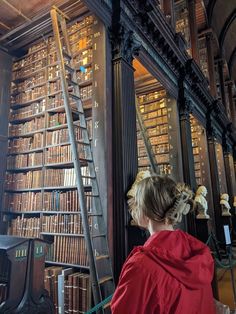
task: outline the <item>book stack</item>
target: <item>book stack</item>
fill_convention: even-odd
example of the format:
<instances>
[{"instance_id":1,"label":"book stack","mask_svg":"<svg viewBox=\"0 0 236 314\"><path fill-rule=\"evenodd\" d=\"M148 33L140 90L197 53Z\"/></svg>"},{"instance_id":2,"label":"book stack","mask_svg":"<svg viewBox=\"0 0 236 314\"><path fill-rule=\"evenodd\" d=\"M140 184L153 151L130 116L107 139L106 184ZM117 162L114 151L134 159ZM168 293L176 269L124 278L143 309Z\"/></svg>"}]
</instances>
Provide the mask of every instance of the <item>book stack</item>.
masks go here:
<instances>
[{"instance_id":1,"label":"book stack","mask_svg":"<svg viewBox=\"0 0 236 314\"><path fill-rule=\"evenodd\" d=\"M24 192L22 193L13 193L11 194L7 193L5 194L4 203L4 207L7 211L12 212L28 212L41 211L42 207L42 200L43 200L41 192Z\"/></svg>"},{"instance_id":2,"label":"book stack","mask_svg":"<svg viewBox=\"0 0 236 314\"><path fill-rule=\"evenodd\" d=\"M41 231L40 224L40 218L35 218L37 217L31 218L23 218L19 216L15 219L12 219L11 221L11 225L8 230L8 234L11 235L15 236L28 237L32 237L39 238L40 236L40 229Z\"/></svg>"},{"instance_id":3,"label":"book stack","mask_svg":"<svg viewBox=\"0 0 236 314\"><path fill-rule=\"evenodd\" d=\"M60 314L67 313L84 313L91 308L91 286L90 279L89 275L84 273L78 272L73 272L73 268L68 268L64 269L61 267L57 267L53 266L45 269L45 286L53 300L56 309L56 313Z\"/></svg>"}]
</instances>

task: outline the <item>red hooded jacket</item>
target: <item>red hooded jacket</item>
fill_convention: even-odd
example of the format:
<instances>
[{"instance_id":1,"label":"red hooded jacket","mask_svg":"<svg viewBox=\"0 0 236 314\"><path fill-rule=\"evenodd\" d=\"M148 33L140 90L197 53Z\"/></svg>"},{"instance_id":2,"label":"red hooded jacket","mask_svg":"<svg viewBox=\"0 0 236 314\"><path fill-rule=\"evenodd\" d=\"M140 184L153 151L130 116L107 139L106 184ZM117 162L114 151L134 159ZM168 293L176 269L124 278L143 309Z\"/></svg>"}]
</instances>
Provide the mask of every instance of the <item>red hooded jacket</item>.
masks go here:
<instances>
[{"instance_id":1,"label":"red hooded jacket","mask_svg":"<svg viewBox=\"0 0 236 314\"><path fill-rule=\"evenodd\" d=\"M113 314L215 314L215 309L211 287L211 283L213 276L214 264L208 247L198 240L186 233L180 230L174 231L163 231L153 234L147 241L144 246L134 248L125 263L122 270L117 288L112 299L111 308Z\"/></svg>"}]
</instances>

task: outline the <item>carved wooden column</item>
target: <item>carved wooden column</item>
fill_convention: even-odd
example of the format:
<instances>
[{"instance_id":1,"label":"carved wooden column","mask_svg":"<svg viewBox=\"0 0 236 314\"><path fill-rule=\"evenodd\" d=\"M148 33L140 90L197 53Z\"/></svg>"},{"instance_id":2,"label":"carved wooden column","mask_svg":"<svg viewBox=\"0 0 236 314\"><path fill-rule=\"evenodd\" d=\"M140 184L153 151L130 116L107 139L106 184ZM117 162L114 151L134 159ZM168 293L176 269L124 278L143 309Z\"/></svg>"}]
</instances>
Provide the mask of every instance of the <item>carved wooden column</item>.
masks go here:
<instances>
[{"instance_id":1,"label":"carved wooden column","mask_svg":"<svg viewBox=\"0 0 236 314\"><path fill-rule=\"evenodd\" d=\"M0 96L1 94L0 101L0 158L1 162L0 167L0 211L3 210L2 202L3 202L5 175L6 170L7 166L7 158L8 136L8 120L10 104L10 88L12 71L12 57L6 53L0 50ZM1 211L0 214L0 233L6 233L6 224L1 222Z\"/></svg>"},{"instance_id":2,"label":"carved wooden column","mask_svg":"<svg viewBox=\"0 0 236 314\"><path fill-rule=\"evenodd\" d=\"M180 130L181 142L182 152L183 168L183 172L184 182L188 185L194 190L196 189L196 182L194 170L194 160L192 147L191 126L190 121L191 105L190 101L185 98L184 86L183 85L185 73L181 73L179 79L179 88L178 103L180 122ZM194 214L189 213L188 217L187 226L187 231L191 234L196 236L196 231L195 218Z\"/></svg>"},{"instance_id":3,"label":"carved wooden column","mask_svg":"<svg viewBox=\"0 0 236 314\"><path fill-rule=\"evenodd\" d=\"M235 195L236 197L236 184L234 166L233 155L232 146L232 142L230 145L228 136L225 134L224 133L223 140L224 160L226 176L227 187L227 191L229 195L229 202L232 209L233 209L233 199Z\"/></svg>"},{"instance_id":4,"label":"carved wooden column","mask_svg":"<svg viewBox=\"0 0 236 314\"><path fill-rule=\"evenodd\" d=\"M233 125L236 129L236 114L235 105L233 97L233 90L232 92L233 83L232 81L228 81L227 83L226 81L226 88L228 88L228 93L229 105L230 117Z\"/></svg>"},{"instance_id":5,"label":"carved wooden column","mask_svg":"<svg viewBox=\"0 0 236 314\"><path fill-rule=\"evenodd\" d=\"M236 129L236 96L235 94L232 98L232 110L234 113L233 125ZM231 90L232 92L232 89Z\"/></svg>"},{"instance_id":6,"label":"carved wooden column","mask_svg":"<svg viewBox=\"0 0 236 314\"><path fill-rule=\"evenodd\" d=\"M216 83L215 72L214 63L213 44L213 36L212 32L208 32L206 35L206 43L207 53L208 69L210 84L210 90L213 97L216 98L217 96Z\"/></svg>"},{"instance_id":7,"label":"carved wooden column","mask_svg":"<svg viewBox=\"0 0 236 314\"><path fill-rule=\"evenodd\" d=\"M224 75L223 71L224 61L222 59L218 59L217 62L217 67L219 76L219 80L221 96L221 100L223 104L225 109L226 109L226 103L225 88Z\"/></svg>"},{"instance_id":8,"label":"carved wooden column","mask_svg":"<svg viewBox=\"0 0 236 314\"><path fill-rule=\"evenodd\" d=\"M113 83L112 126L113 137L112 152L113 157L112 161L113 181L113 229L114 271L115 279L117 280L123 264L128 253L132 246L130 232L128 227L129 223L129 218L126 194L136 176L138 166L137 159L137 146L136 123L135 95L134 84L134 70L132 66L133 54L139 48L136 44L132 32L125 29L121 25L116 14L113 19L112 39L113 57L112 61ZM141 230L137 229L135 237L138 242L141 236Z\"/></svg>"},{"instance_id":9,"label":"carved wooden column","mask_svg":"<svg viewBox=\"0 0 236 314\"><path fill-rule=\"evenodd\" d=\"M198 41L198 33L196 21L196 15L195 4L196 0L188 0L189 21L190 32L190 36L191 46L192 56L197 63L199 64L199 60Z\"/></svg>"},{"instance_id":10,"label":"carved wooden column","mask_svg":"<svg viewBox=\"0 0 236 314\"><path fill-rule=\"evenodd\" d=\"M224 240L223 230L221 217L220 196L221 193L220 190L219 178L217 161L216 150L216 132L213 123L214 120L212 116L213 112L212 113L213 108L211 108L208 113L207 120L207 131L208 149L210 164L210 169L211 179L212 189L215 221L217 239L223 242Z\"/></svg>"},{"instance_id":11,"label":"carved wooden column","mask_svg":"<svg viewBox=\"0 0 236 314\"><path fill-rule=\"evenodd\" d=\"M168 22L172 27L175 31L175 16L174 5L174 1L172 0L165 0L162 2L163 10L163 11L166 17Z\"/></svg>"}]
</instances>

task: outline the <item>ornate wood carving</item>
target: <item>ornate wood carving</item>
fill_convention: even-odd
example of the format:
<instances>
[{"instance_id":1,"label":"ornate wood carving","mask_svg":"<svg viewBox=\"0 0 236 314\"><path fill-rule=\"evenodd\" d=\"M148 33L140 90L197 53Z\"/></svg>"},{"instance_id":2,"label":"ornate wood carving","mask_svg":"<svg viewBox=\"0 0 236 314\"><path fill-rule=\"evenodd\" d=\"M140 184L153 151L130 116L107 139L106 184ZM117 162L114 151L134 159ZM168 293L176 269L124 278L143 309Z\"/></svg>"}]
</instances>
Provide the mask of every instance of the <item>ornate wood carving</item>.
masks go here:
<instances>
[{"instance_id":1,"label":"ornate wood carving","mask_svg":"<svg viewBox=\"0 0 236 314\"><path fill-rule=\"evenodd\" d=\"M216 115L221 112L220 111L216 101L210 107L207 113L207 127L206 129L207 133L208 149L210 164L210 169L212 189L214 207L215 211L215 224L217 227L216 232L218 240L222 241L224 240L223 235L223 231L221 215L220 198L220 191L219 178L217 161L216 150L216 140L217 132L216 127L214 124L214 115Z\"/></svg>"}]
</instances>

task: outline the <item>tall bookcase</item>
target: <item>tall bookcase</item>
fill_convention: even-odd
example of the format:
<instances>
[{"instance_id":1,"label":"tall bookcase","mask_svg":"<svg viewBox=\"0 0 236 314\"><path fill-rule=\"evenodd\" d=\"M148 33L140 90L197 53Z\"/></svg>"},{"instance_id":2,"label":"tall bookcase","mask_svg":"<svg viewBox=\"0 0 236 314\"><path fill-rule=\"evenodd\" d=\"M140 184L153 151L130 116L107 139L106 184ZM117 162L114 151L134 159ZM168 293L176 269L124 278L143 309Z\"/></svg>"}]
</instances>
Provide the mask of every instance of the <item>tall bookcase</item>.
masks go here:
<instances>
[{"instance_id":1,"label":"tall bookcase","mask_svg":"<svg viewBox=\"0 0 236 314\"><path fill-rule=\"evenodd\" d=\"M207 188L208 193L207 194L207 199L210 216L213 217L213 211L214 211L212 191L210 175L210 170L207 140L205 127L200 123L198 119L192 115L190 116L191 130L192 144L194 159L194 166L196 182L198 186L203 185Z\"/></svg>"},{"instance_id":2,"label":"tall bookcase","mask_svg":"<svg viewBox=\"0 0 236 314\"><path fill-rule=\"evenodd\" d=\"M215 147L217 162L218 171L219 179L220 193L223 194L223 193L227 193L227 186L225 169L223 151L222 144L218 141L217 143L216 141Z\"/></svg>"},{"instance_id":3,"label":"tall bookcase","mask_svg":"<svg viewBox=\"0 0 236 314\"><path fill-rule=\"evenodd\" d=\"M209 81L208 61L207 53L206 38L207 37L203 36L198 39L198 48L199 54L200 66L203 73L208 80Z\"/></svg>"},{"instance_id":4,"label":"tall bookcase","mask_svg":"<svg viewBox=\"0 0 236 314\"><path fill-rule=\"evenodd\" d=\"M220 85L219 74L218 69L218 65L216 61L214 64L215 78L216 82L217 96L218 99L221 100L221 96Z\"/></svg>"},{"instance_id":5,"label":"tall bookcase","mask_svg":"<svg viewBox=\"0 0 236 314\"><path fill-rule=\"evenodd\" d=\"M174 3L175 14L176 28L176 33L178 33L178 32L182 34L186 42L186 48L189 55L191 56L191 46L190 35L189 16L187 2L187 0L175 0Z\"/></svg>"},{"instance_id":6,"label":"tall bookcase","mask_svg":"<svg viewBox=\"0 0 236 314\"><path fill-rule=\"evenodd\" d=\"M50 267L45 269L45 285L53 299L57 313L71 312L84 313L91 307L91 294L88 259L86 251L74 170L62 94L54 40L50 37L31 47L24 57L14 62L11 96L8 151L3 214L4 220L8 222L8 234L20 236L39 237L49 241L46 265ZM98 103L102 103L103 93L98 95L97 86L97 81L101 79L105 67L104 60L100 60L100 54L104 55L104 40L103 25L93 16L87 15L68 27L68 32L86 117L91 141L95 132L97 142L102 136L102 121L99 126ZM86 162L81 163L86 195L87 210L90 211L92 206L91 189ZM71 100L72 111L77 140L81 138L78 115L75 104ZM81 146L77 146L81 155L83 154ZM96 154L97 145L92 148ZM60 285L58 288L58 279L60 275Z\"/></svg>"},{"instance_id":7,"label":"tall bookcase","mask_svg":"<svg viewBox=\"0 0 236 314\"><path fill-rule=\"evenodd\" d=\"M182 180L182 157L177 148L180 144L179 129L178 125L179 121L176 100L170 97L161 84L157 81L152 79L142 84L137 80L135 85L139 108L144 126L145 126L155 157L161 175L165 174L170 175L177 180ZM140 170L148 169L150 165L142 135L137 126L138 164Z\"/></svg>"}]
</instances>

